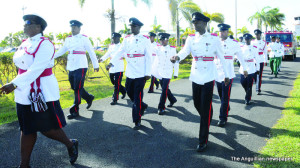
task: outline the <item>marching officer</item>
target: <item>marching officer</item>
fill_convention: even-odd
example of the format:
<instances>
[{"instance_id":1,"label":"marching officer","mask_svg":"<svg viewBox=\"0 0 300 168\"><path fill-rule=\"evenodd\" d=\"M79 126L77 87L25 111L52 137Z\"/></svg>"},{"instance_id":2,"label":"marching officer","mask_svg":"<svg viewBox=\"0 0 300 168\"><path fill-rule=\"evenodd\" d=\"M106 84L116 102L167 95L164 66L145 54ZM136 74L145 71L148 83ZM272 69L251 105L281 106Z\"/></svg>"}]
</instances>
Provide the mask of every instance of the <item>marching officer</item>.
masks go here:
<instances>
[{"instance_id":1,"label":"marching officer","mask_svg":"<svg viewBox=\"0 0 300 168\"><path fill-rule=\"evenodd\" d=\"M6 84L0 88L0 94L8 94L14 91L18 120L21 134L20 137L20 150L21 160L19 168L30 168L30 157L38 137L36 132L41 132L42 134L50 139L57 140L66 146L68 150L70 162L72 164L77 160L78 154L78 141L75 139L69 139L63 129L66 125L66 122L62 108L61 109L59 98L60 98L58 82L55 76L52 72L52 68L54 65L54 61L53 57L55 52L55 48L52 42L47 38L43 36L43 32L47 26L47 22L41 17L35 14L23 15L24 25L24 32L29 38L23 42L18 48L13 57L13 61L18 69L18 74L11 82ZM2 150L5 150L3 146Z\"/></svg>"},{"instance_id":2,"label":"marching officer","mask_svg":"<svg viewBox=\"0 0 300 168\"><path fill-rule=\"evenodd\" d=\"M259 75L260 66L257 62L259 56L258 55L258 51L256 46L250 44L253 37L252 35L247 33L243 35L244 38L246 43L242 48L243 57L245 64L245 66L241 65L239 71L241 75L241 77L240 82L246 93L245 98L245 104L249 106L252 94L252 89L254 78L256 75L257 74ZM246 76L244 75L244 71L246 71L248 72L248 76Z\"/></svg>"},{"instance_id":3,"label":"marching officer","mask_svg":"<svg viewBox=\"0 0 300 168\"><path fill-rule=\"evenodd\" d=\"M146 80L150 79L151 73L151 59L152 55L151 50L151 43L148 36L142 35L140 34L140 30L143 25L144 24L134 17L129 19L132 35L126 36L119 50L111 60L107 68L109 69L113 66L117 65L117 61L122 57L125 52L126 56L127 65L126 72L126 81L125 86L127 94L133 103L132 110L132 117L135 124L134 129L138 130L141 126L141 117L144 113L148 106L148 105L143 102L143 91L145 84Z\"/></svg>"},{"instance_id":4,"label":"marching officer","mask_svg":"<svg viewBox=\"0 0 300 168\"><path fill-rule=\"evenodd\" d=\"M272 35L271 40L273 42L269 43L268 47L270 51L269 56L271 72L271 76L274 72L275 76L275 78L277 78L278 70L278 68L279 60L282 54L281 52L282 48L281 50L281 46L280 44L276 42L276 38L277 37L273 36Z\"/></svg>"},{"instance_id":5,"label":"marching officer","mask_svg":"<svg viewBox=\"0 0 300 168\"><path fill-rule=\"evenodd\" d=\"M177 100L174 96L169 88L169 84L172 77L173 71L173 67L174 69L174 78L176 79L178 76L179 64L178 62L174 63L170 62L171 58L176 55L176 47L168 45L170 34L166 33L159 33L160 43L161 41L161 47L159 47L158 52L157 59L156 57L155 64L157 65L156 70L157 68L158 73L156 77L160 79L162 90L160 101L158 107L158 114L162 116L165 112L165 105L167 97L170 102L169 106L167 107L172 107L177 101Z\"/></svg>"},{"instance_id":6,"label":"marching officer","mask_svg":"<svg viewBox=\"0 0 300 168\"><path fill-rule=\"evenodd\" d=\"M200 123L199 140L199 144L197 147L197 151L200 152L204 151L207 147L209 128L211 121L213 112L212 107L212 101L214 82L217 77L217 69L214 60L217 56L219 58L223 66L227 66L224 57L224 55L220 41L216 34L211 34L206 31L207 23L210 19L201 13L196 12L192 14L192 22L195 26L196 34L189 35L187 39L186 43L182 50L178 54L178 56L172 57L171 61L175 62L178 60L182 60L188 56L191 52L193 59L191 70L190 78L188 78L192 81L193 97L194 105L201 117ZM227 69L224 69L225 73L225 85L227 86L229 83L229 74Z\"/></svg>"},{"instance_id":7,"label":"marching officer","mask_svg":"<svg viewBox=\"0 0 300 168\"><path fill-rule=\"evenodd\" d=\"M126 56L124 54L123 57L122 57L117 61L115 66L109 69L109 73L111 82L114 86L114 90L112 102L109 104L113 105L117 104L117 102L119 99L119 92L123 93L121 98L124 99L126 95L126 91L125 87L121 85L124 69L124 62L123 58ZM108 58L112 59L112 56L116 56L114 54L118 51L121 46L120 41L121 34L117 33L114 33L112 34L113 44L111 44L108 50L104 56L99 60L99 62L103 62L104 61Z\"/></svg>"},{"instance_id":8,"label":"marching officer","mask_svg":"<svg viewBox=\"0 0 300 168\"><path fill-rule=\"evenodd\" d=\"M97 72L99 71L99 65L92 45L89 39L86 35L79 34L81 29L82 23L76 20L71 20L70 23L72 35L66 38L65 42L62 48L55 54L54 59L61 56L68 51L69 52L67 64L67 70L69 70L69 80L71 87L74 91L75 96L73 105L70 109L70 115L67 115L68 119L72 119L79 116L79 104L81 104L81 96L87 103L87 109L91 107L94 96L90 94L84 89L84 85L85 77L88 67L88 62L86 56L86 51L88 51L91 60L94 68L94 71Z\"/></svg>"},{"instance_id":9,"label":"marching officer","mask_svg":"<svg viewBox=\"0 0 300 168\"><path fill-rule=\"evenodd\" d=\"M267 64L268 59L267 56L267 45L266 41L262 40L261 37L262 32L258 29L254 30L254 31L256 38L253 42L253 45L257 47L258 51L258 55L259 55L257 59L257 64L260 64L260 68L259 75L257 74L254 78L254 79L256 83L256 89L257 95L260 95L261 91L262 76L263 72L264 64L268 65Z\"/></svg>"},{"instance_id":10,"label":"marching officer","mask_svg":"<svg viewBox=\"0 0 300 168\"><path fill-rule=\"evenodd\" d=\"M158 89L159 85L159 81L154 76L154 74L157 74L157 70L156 66L158 65L155 65L154 61L157 56L157 52L159 45L160 47L159 43L155 42L154 40L156 36L156 34L152 32L149 32L149 37L151 41L152 58L151 61L152 59L152 68L151 72L152 76L151 77L151 81L148 93L152 93L154 92L153 90L154 84L156 85L156 89Z\"/></svg>"},{"instance_id":11,"label":"marching officer","mask_svg":"<svg viewBox=\"0 0 300 168\"><path fill-rule=\"evenodd\" d=\"M279 51L280 55L278 62L278 71L280 71L282 60L284 57L284 45L280 42L280 38L278 35L276 38L276 42L280 44L280 53Z\"/></svg>"},{"instance_id":12,"label":"marching officer","mask_svg":"<svg viewBox=\"0 0 300 168\"><path fill-rule=\"evenodd\" d=\"M228 37L228 36L230 25L224 24L219 24L218 26L220 30L221 45L224 52L224 56L226 63L227 66L222 67L220 63L219 64L219 59L214 60L217 64L218 72L217 86L218 92L221 102L220 112L218 126L223 127L226 125L229 111L230 111L230 106L229 104L232 85L233 79L235 76L233 59L236 54L237 58L243 67L245 67L245 63L242 54L241 48L238 42L238 41L232 39ZM224 68L228 70L229 76L230 83L226 86L224 80L225 76L222 68ZM246 70L242 73L246 76L249 74Z\"/></svg>"}]
</instances>

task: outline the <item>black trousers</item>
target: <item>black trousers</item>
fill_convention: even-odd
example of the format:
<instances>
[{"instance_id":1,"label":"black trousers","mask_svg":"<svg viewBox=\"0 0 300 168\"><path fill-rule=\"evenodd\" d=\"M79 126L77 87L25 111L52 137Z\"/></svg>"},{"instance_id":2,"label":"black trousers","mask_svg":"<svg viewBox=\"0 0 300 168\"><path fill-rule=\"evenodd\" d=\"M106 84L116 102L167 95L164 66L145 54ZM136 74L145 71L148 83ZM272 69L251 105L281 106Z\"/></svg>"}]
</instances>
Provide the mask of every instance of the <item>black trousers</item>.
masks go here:
<instances>
[{"instance_id":1,"label":"black trousers","mask_svg":"<svg viewBox=\"0 0 300 168\"><path fill-rule=\"evenodd\" d=\"M217 82L217 86L218 92L221 102L220 112L219 119L222 121L227 121L228 114L230 110L230 106L229 104L231 92L232 85L233 79L230 79L230 82L226 87L224 82Z\"/></svg>"},{"instance_id":2,"label":"black trousers","mask_svg":"<svg viewBox=\"0 0 300 168\"><path fill-rule=\"evenodd\" d=\"M168 99L171 103L175 103L173 102L177 101L173 94L172 94L170 89L169 88L170 79L162 78L161 83L162 87L162 91L159 104L158 107L158 109L165 110L165 105L167 97Z\"/></svg>"},{"instance_id":3,"label":"black trousers","mask_svg":"<svg viewBox=\"0 0 300 168\"><path fill-rule=\"evenodd\" d=\"M206 144L208 140L209 129L211 121L213 115L212 100L213 95L214 81L210 81L212 82L208 82L203 85L200 85L193 82L192 85L193 93L193 97L194 105L200 116L200 124L199 139L199 143L202 144Z\"/></svg>"},{"instance_id":4,"label":"black trousers","mask_svg":"<svg viewBox=\"0 0 300 168\"><path fill-rule=\"evenodd\" d=\"M154 84L155 84L157 88L159 85L159 81L157 79L157 77L156 79L153 75L151 78L150 88L149 86L149 91L153 91L154 89Z\"/></svg>"},{"instance_id":5,"label":"black trousers","mask_svg":"<svg viewBox=\"0 0 300 168\"><path fill-rule=\"evenodd\" d=\"M87 68L82 68L84 69L78 69L73 71L69 71L69 80L72 90L74 90L75 97L74 102L74 107L75 107L73 112L79 112L79 104L81 104L81 98L82 98L87 101L89 101L92 97L92 95L87 92L84 88L84 84L86 72L87 72Z\"/></svg>"},{"instance_id":6,"label":"black trousers","mask_svg":"<svg viewBox=\"0 0 300 168\"><path fill-rule=\"evenodd\" d=\"M114 88L113 99L112 97L113 101L115 101L119 100L119 93L120 91L123 95L126 94L126 90L124 86L122 86L121 81L122 83L123 72L119 72L115 73L110 73L110 75L109 73L111 82L114 86Z\"/></svg>"},{"instance_id":7,"label":"black trousers","mask_svg":"<svg viewBox=\"0 0 300 168\"><path fill-rule=\"evenodd\" d=\"M252 93L252 89L254 78L254 77L256 74L254 73L252 74L248 74L247 78L246 79L242 73L241 76L240 82L246 93L245 97L245 101L249 102L251 99Z\"/></svg>"},{"instance_id":8,"label":"black trousers","mask_svg":"<svg viewBox=\"0 0 300 168\"><path fill-rule=\"evenodd\" d=\"M142 119L141 118L143 112L142 111L146 106L146 104L142 101L143 97L143 90L146 82L144 77L132 79L127 77L126 80L125 89L126 87L127 94L132 102L133 102L132 110L132 114L133 122L137 122Z\"/></svg>"},{"instance_id":9,"label":"black trousers","mask_svg":"<svg viewBox=\"0 0 300 168\"><path fill-rule=\"evenodd\" d=\"M256 90L257 92L261 92L261 89L262 77L264 65L264 63L260 63L260 72L259 70L260 74L258 75L257 73L254 78L254 79L256 83Z\"/></svg>"}]
</instances>

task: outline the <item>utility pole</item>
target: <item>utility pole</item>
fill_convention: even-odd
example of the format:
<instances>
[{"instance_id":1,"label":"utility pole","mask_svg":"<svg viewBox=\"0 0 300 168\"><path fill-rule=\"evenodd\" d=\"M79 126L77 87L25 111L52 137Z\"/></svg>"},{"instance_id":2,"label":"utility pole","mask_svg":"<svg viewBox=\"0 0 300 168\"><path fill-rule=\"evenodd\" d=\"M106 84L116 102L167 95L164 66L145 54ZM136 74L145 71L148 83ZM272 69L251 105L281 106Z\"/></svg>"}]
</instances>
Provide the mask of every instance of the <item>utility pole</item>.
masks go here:
<instances>
[{"instance_id":1,"label":"utility pole","mask_svg":"<svg viewBox=\"0 0 300 168\"><path fill-rule=\"evenodd\" d=\"M235 37L237 40L237 0L235 0Z\"/></svg>"},{"instance_id":2,"label":"utility pole","mask_svg":"<svg viewBox=\"0 0 300 168\"><path fill-rule=\"evenodd\" d=\"M25 9L27 9L27 7L23 5L22 9L23 13L23 17L25 13Z\"/></svg>"}]
</instances>

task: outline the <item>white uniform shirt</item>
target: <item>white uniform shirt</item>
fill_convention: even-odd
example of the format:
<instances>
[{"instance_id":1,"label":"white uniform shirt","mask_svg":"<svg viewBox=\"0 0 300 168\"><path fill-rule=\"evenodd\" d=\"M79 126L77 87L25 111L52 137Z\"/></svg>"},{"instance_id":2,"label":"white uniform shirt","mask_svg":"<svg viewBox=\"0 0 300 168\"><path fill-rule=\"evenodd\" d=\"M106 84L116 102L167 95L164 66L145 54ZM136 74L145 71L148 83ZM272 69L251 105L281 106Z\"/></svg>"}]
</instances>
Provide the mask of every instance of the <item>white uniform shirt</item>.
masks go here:
<instances>
[{"instance_id":1,"label":"white uniform shirt","mask_svg":"<svg viewBox=\"0 0 300 168\"><path fill-rule=\"evenodd\" d=\"M241 65L245 67L246 65L244 61L241 48L239 43L238 42L238 41L228 38L226 40L222 41L221 42L222 48L224 52L224 57L227 64L227 66L222 66L220 62L220 59L215 59L215 62L217 66L218 72L218 76L217 81L220 82L224 81L225 75L223 69L224 68L226 68L228 70L229 74L229 78L231 79L235 77L236 77L234 70L234 57L236 56L239 61L241 64Z\"/></svg>"},{"instance_id":2,"label":"white uniform shirt","mask_svg":"<svg viewBox=\"0 0 300 168\"><path fill-rule=\"evenodd\" d=\"M116 52L117 53L121 46L121 45L119 42L118 44L114 44L110 45L109 49L108 50L104 56L100 58L104 61L109 58L112 59L113 55L114 57ZM111 73L124 72L124 62L123 58L125 57L125 53L120 59L116 61L116 64L112 67L110 68L109 72Z\"/></svg>"},{"instance_id":3,"label":"white uniform shirt","mask_svg":"<svg viewBox=\"0 0 300 168\"><path fill-rule=\"evenodd\" d=\"M139 78L147 76L151 76L151 59L152 55L151 48L151 43L149 37L139 34L137 35L129 35L125 37L122 43L122 45L117 53L115 55L117 56L112 56L111 62L113 65L117 64L117 61L124 55L122 54L126 54L125 59L126 57L127 65L126 72L126 76L132 79Z\"/></svg>"},{"instance_id":4,"label":"white uniform shirt","mask_svg":"<svg viewBox=\"0 0 300 168\"><path fill-rule=\"evenodd\" d=\"M55 49L53 44L46 38L41 44L39 48L37 47L43 38L41 34L37 34L37 35L28 39L22 43L13 57L13 61L17 67L23 70L28 70L20 75L19 75L11 82L18 86L17 87L14 92L15 94L15 102L25 105L30 105L31 103L28 97L30 93L31 86L30 84L36 80L43 72L46 68L52 68L54 65L54 61L53 57ZM52 75L40 78L40 88L44 97L46 102L59 100L60 96L58 83L53 73ZM33 53L38 49L35 55L35 59L33 56L26 53L25 50L29 53ZM37 90L36 84L34 84L34 89Z\"/></svg>"},{"instance_id":5,"label":"white uniform shirt","mask_svg":"<svg viewBox=\"0 0 300 168\"><path fill-rule=\"evenodd\" d=\"M268 47L270 51L269 56L271 58L277 57L281 57L282 53L281 53L282 51L280 43L274 42L270 43L269 43Z\"/></svg>"},{"instance_id":6,"label":"white uniform shirt","mask_svg":"<svg viewBox=\"0 0 300 168\"><path fill-rule=\"evenodd\" d=\"M156 42L152 42L154 43L151 43L151 49L152 55L151 60L152 64L151 71L151 75L156 76L158 76L157 65L158 67L157 57L158 53L157 53L160 46L160 44Z\"/></svg>"},{"instance_id":7,"label":"white uniform shirt","mask_svg":"<svg viewBox=\"0 0 300 168\"><path fill-rule=\"evenodd\" d=\"M170 79L172 78L173 70L174 68L174 76L178 76L179 64L178 62L174 63L173 63L169 60L174 56L176 55L176 48L172 46L166 45L168 46L161 46L158 48L156 61L155 61L157 64L156 69L157 67L157 74L154 74L155 77L159 79L166 78L166 79Z\"/></svg>"},{"instance_id":8,"label":"white uniform shirt","mask_svg":"<svg viewBox=\"0 0 300 168\"><path fill-rule=\"evenodd\" d=\"M255 39L252 43L253 45L257 47L259 56L258 55L258 59L257 62L260 63L264 63L268 62L267 53L267 42L263 40L259 40Z\"/></svg>"},{"instance_id":9,"label":"white uniform shirt","mask_svg":"<svg viewBox=\"0 0 300 168\"><path fill-rule=\"evenodd\" d=\"M187 38L186 43L182 50L178 53L181 61L191 53L193 58L190 77L189 79L194 82L198 84L202 85L206 83L217 79L217 76L218 78L216 63L215 65L214 60L216 57L220 58L221 64L225 66L227 66L224 57L224 53L221 46L221 43L217 35L213 35L207 32L201 36L197 31L197 35L191 35ZM225 77L229 77L229 73L227 69L224 69L225 73Z\"/></svg>"},{"instance_id":10,"label":"white uniform shirt","mask_svg":"<svg viewBox=\"0 0 300 168\"><path fill-rule=\"evenodd\" d=\"M68 59L67 64L67 70L72 71L79 69L86 68L88 68L88 63L85 52L88 51L91 60L94 68L99 68L99 66L97 58L92 45L88 37L84 35L80 34L77 34L77 35L66 38L65 42L62 48L55 54L54 58L61 56L68 51L69 51Z\"/></svg>"},{"instance_id":11,"label":"white uniform shirt","mask_svg":"<svg viewBox=\"0 0 300 168\"><path fill-rule=\"evenodd\" d=\"M279 50L280 57L283 57L284 55L284 45L283 44L279 42L280 46L280 52Z\"/></svg>"},{"instance_id":12,"label":"white uniform shirt","mask_svg":"<svg viewBox=\"0 0 300 168\"><path fill-rule=\"evenodd\" d=\"M258 51L256 46L250 45L245 45L241 47L243 55L243 57L246 67L243 67L241 64L239 71L243 75L245 70L246 72L247 70L248 74L252 74L260 70L260 64L256 64L256 61L259 55L258 56Z\"/></svg>"}]
</instances>

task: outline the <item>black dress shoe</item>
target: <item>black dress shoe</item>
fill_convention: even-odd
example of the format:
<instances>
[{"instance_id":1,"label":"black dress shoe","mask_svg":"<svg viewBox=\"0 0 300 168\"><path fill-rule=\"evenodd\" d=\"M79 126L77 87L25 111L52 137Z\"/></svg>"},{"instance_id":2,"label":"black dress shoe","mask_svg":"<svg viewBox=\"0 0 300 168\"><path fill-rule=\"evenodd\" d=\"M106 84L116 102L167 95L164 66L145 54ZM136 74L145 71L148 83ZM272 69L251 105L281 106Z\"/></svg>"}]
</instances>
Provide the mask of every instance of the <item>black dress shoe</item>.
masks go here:
<instances>
[{"instance_id":1,"label":"black dress shoe","mask_svg":"<svg viewBox=\"0 0 300 168\"><path fill-rule=\"evenodd\" d=\"M165 110L161 109L158 110L158 115L162 115L165 114Z\"/></svg>"},{"instance_id":2,"label":"black dress shoe","mask_svg":"<svg viewBox=\"0 0 300 168\"><path fill-rule=\"evenodd\" d=\"M121 99L124 99L126 96L126 92L124 93L122 93L122 95Z\"/></svg>"},{"instance_id":3,"label":"black dress shoe","mask_svg":"<svg viewBox=\"0 0 300 168\"><path fill-rule=\"evenodd\" d=\"M143 106L141 112L142 116L143 116L145 112L148 107L148 105L146 103L144 107Z\"/></svg>"},{"instance_id":4,"label":"black dress shoe","mask_svg":"<svg viewBox=\"0 0 300 168\"><path fill-rule=\"evenodd\" d=\"M159 88L159 84L157 84L156 87L157 90Z\"/></svg>"},{"instance_id":5,"label":"black dress shoe","mask_svg":"<svg viewBox=\"0 0 300 168\"><path fill-rule=\"evenodd\" d=\"M154 93L153 89L151 92L149 89L148 93Z\"/></svg>"},{"instance_id":6,"label":"black dress shoe","mask_svg":"<svg viewBox=\"0 0 300 168\"><path fill-rule=\"evenodd\" d=\"M221 121L218 121L217 125L220 127L224 127L225 126L227 122L225 121L219 120Z\"/></svg>"},{"instance_id":7,"label":"black dress shoe","mask_svg":"<svg viewBox=\"0 0 300 168\"><path fill-rule=\"evenodd\" d=\"M73 141L73 145L72 147L68 149L69 159L69 160L71 164L75 164L73 163L77 160L78 156L78 140L76 139L71 139L72 143Z\"/></svg>"},{"instance_id":8,"label":"black dress shoe","mask_svg":"<svg viewBox=\"0 0 300 168\"><path fill-rule=\"evenodd\" d=\"M245 105L250 105L250 101L245 100Z\"/></svg>"},{"instance_id":9,"label":"black dress shoe","mask_svg":"<svg viewBox=\"0 0 300 168\"><path fill-rule=\"evenodd\" d=\"M197 147L197 152L202 152L207 148L207 144L199 144Z\"/></svg>"},{"instance_id":10,"label":"black dress shoe","mask_svg":"<svg viewBox=\"0 0 300 168\"><path fill-rule=\"evenodd\" d=\"M21 166L17 166L19 167L15 167L17 168L21 168ZM31 168L29 165L27 168Z\"/></svg>"},{"instance_id":11,"label":"black dress shoe","mask_svg":"<svg viewBox=\"0 0 300 168\"><path fill-rule=\"evenodd\" d=\"M136 122L135 121L135 126L132 128L135 130L139 130L141 126L141 120L140 120Z\"/></svg>"},{"instance_id":12,"label":"black dress shoe","mask_svg":"<svg viewBox=\"0 0 300 168\"><path fill-rule=\"evenodd\" d=\"M79 113L72 113L68 115L67 118L69 119L73 119L79 116Z\"/></svg>"},{"instance_id":13,"label":"black dress shoe","mask_svg":"<svg viewBox=\"0 0 300 168\"><path fill-rule=\"evenodd\" d=\"M117 103L117 101L113 101L109 104L114 105L118 104Z\"/></svg>"},{"instance_id":14,"label":"black dress shoe","mask_svg":"<svg viewBox=\"0 0 300 168\"><path fill-rule=\"evenodd\" d=\"M94 99L94 98L93 94L88 102L87 100L87 105L86 109L89 109L91 106Z\"/></svg>"},{"instance_id":15,"label":"black dress shoe","mask_svg":"<svg viewBox=\"0 0 300 168\"><path fill-rule=\"evenodd\" d=\"M270 75L273 75L273 72L271 72Z\"/></svg>"},{"instance_id":16,"label":"black dress shoe","mask_svg":"<svg viewBox=\"0 0 300 168\"><path fill-rule=\"evenodd\" d=\"M261 95L261 94L260 90L258 93L257 91L257 95Z\"/></svg>"},{"instance_id":17,"label":"black dress shoe","mask_svg":"<svg viewBox=\"0 0 300 168\"><path fill-rule=\"evenodd\" d=\"M278 78L277 75L278 74L275 74L275 78Z\"/></svg>"},{"instance_id":18,"label":"black dress shoe","mask_svg":"<svg viewBox=\"0 0 300 168\"><path fill-rule=\"evenodd\" d=\"M175 101L171 103L168 105L166 106L169 107L173 107L173 106L177 101L176 99Z\"/></svg>"}]
</instances>

